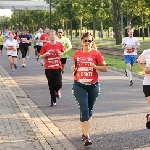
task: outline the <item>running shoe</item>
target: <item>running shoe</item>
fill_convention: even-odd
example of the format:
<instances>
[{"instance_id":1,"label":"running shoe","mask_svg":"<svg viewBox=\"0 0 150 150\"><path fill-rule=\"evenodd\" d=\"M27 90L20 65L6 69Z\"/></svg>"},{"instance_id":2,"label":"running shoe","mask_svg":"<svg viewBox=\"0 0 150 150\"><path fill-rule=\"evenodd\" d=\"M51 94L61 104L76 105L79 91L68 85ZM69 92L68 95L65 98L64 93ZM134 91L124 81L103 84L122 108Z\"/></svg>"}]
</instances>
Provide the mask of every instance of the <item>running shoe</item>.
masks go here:
<instances>
[{"instance_id":1,"label":"running shoe","mask_svg":"<svg viewBox=\"0 0 150 150\"><path fill-rule=\"evenodd\" d=\"M125 71L125 75L128 77L126 68Z\"/></svg>"},{"instance_id":2,"label":"running shoe","mask_svg":"<svg viewBox=\"0 0 150 150\"><path fill-rule=\"evenodd\" d=\"M51 107L57 106L57 104L55 103L51 103L50 106Z\"/></svg>"},{"instance_id":3,"label":"running shoe","mask_svg":"<svg viewBox=\"0 0 150 150\"><path fill-rule=\"evenodd\" d=\"M148 119L150 114L147 114L146 119L147 117L146 128L149 129L150 129L150 123L149 119Z\"/></svg>"},{"instance_id":4,"label":"running shoe","mask_svg":"<svg viewBox=\"0 0 150 150\"><path fill-rule=\"evenodd\" d=\"M92 144L92 141L91 141L89 136L85 136L84 141L84 146L87 146Z\"/></svg>"},{"instance_id":5,"label":"running shoe","mask_svg":"<svg viewBox=\"0 0 150 150\"><path fill-rule=\"evenodd\" d=\"M42 67L44 65L41 61L40 63Z\"/></svg>"},{"instance_id":6,"label":"running shoe","mask_svg":"<svg viewBox=\"0 0 150 150\"><path fill-rule=\"evenodd\" d=\"M29 56L26 57L29 58Z\"/></svg>"},{"instance_id":7,"label":"running shoe","mask_svg":"<svg viewBox=\"0 0 150 150\"><path fill-rule=\"evenodd\" d=\"M23 64L22 63L22 67L25 67L27 65Z\"/></svg>"},{"instance_id":8,"label":"running shoe","mask_svg":"<svg viewBox=\"0 0 150 150\"><path fill-rule=\"evenodd\" d=\"M133 81L131 79L130 84L131 87L133 85Z\"/></svg>"},{"instance_id":9,"label":"running shoe","mask_svg":"<svg viewBox=\"0 0 150 150\"><path fill-rule=\"evenodd\" d=\"M83 142L86 138L86 137L83 133L82 135L82 138L81 138Z\"/></svg>"},{"instance_id":10,"label":"running shoe","mask_svg":"<svg viewBox=\"0 0 150 150\"><path fill-rule=\"evenodd\" d=\"M38 61L39 59L37 56L36 60Z\"/></svg>"},{"instance_id":11,"label":"running shoe","mask_svg":"<svg viewBox=\"0 0 150 150\"><path fill-rule=\"evenodd\" d=\"M17 65L15 64L14 63L14 68L17 69Z\"/></svg>"},{"instance_id":12,"label":"running shoe","mask_svg":"<svg viewBox=\"0 0 150 150\"><path fill-rule=\"evenodd\" d=\"M59 100L61 98L61 94L60 89L57 93L56 91L56 96Z\"/></svg>"},{"instance_id":13,"label":"running shoe","mask_svg":"<svg viewBox=\"0 0 150 150\"><path fill-rule=\"evenodd\" d=\"M14 71L12 71L11 74L14 75Z\"/></svg>"}]
</instances>

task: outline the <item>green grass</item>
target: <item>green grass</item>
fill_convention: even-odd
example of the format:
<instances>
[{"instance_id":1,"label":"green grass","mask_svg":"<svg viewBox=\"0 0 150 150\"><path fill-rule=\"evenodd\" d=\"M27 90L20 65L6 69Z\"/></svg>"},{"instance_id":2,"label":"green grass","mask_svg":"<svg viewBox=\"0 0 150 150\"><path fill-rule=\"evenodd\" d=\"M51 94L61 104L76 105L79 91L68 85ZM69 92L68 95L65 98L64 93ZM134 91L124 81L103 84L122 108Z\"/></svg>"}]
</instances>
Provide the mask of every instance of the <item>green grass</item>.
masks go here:
<instances>
[{"instance_id":1,"label":"green grass","mask_svg":"<svg viewBox=\"0 0 150 150\"><path fill-rule=\"evenodd\" d=\"M126 67L126 66L123 60L111 58L105 56L104 58L107 65L110 66L115 67L119 69L123 69L123 71ZM135 63L133 67L133 70L132 71L139 74L143 74L143 70L142 72L138 67L137 63Z\"/></svg>"}]
</instances>

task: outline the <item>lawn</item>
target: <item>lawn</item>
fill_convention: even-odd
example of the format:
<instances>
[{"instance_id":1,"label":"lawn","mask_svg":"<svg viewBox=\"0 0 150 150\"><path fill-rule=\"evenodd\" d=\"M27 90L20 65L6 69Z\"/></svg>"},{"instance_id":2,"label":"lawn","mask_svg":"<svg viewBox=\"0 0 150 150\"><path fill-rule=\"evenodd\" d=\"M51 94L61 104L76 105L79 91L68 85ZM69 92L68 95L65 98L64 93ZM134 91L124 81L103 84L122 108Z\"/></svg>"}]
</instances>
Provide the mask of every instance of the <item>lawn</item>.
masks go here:
<instances>
[{"instance_id":1,"label":"lawn","mask_svg":"<svg viewBox=\"0 0 150 150\"><path fill-rule=\"evenodd\" d=\"M123 69L123 71L126 67L126 66L123 60L110 58L106 56L104 58L106 62L107 65L110 66L115 67L119 69ZM143 74L143 70L142 72L138 67L137 63L135 63L133 67L133 70L132 71L139 74Z\"/></svg>"}]
</instances>

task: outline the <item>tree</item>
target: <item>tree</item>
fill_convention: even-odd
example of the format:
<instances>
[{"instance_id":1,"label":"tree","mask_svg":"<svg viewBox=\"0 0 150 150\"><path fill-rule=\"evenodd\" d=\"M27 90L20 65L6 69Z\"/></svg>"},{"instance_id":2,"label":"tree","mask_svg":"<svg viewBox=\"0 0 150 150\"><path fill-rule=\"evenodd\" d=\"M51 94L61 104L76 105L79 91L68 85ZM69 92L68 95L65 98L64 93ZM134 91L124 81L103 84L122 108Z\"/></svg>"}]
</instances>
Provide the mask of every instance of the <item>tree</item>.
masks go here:
<instances>
[{"instance_id":1,"label":"tree","mask_svg":"<svg viewBox=\"0 0 150 150\"><path fill-rule=\"evenodd\" d=\"M113 30L115 34L116 44L116 45L120 45L122 40L121 33L121 29L120 14L120 8L122 0L111 0L112 4L112 8L113 18Z\"/></svg>"}]
</instances>

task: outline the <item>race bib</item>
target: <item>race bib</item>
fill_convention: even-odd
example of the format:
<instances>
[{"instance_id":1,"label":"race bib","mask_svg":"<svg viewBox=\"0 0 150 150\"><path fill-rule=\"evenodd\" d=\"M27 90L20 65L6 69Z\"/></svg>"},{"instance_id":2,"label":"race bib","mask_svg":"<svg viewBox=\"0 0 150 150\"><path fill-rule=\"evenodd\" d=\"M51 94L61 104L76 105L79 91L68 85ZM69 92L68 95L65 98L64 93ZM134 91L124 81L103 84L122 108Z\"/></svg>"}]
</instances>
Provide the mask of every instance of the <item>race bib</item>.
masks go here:
<instances>
[{"instance_id":1,"label":"race bib","mask_svg":"<svg viewBox=\"0 0 150 150\"><path fill-rule=\"evenodd\" d=\"M134 52L134 49L127 49L127 53L131 53Z\"/></svg>"}]
</instances>

